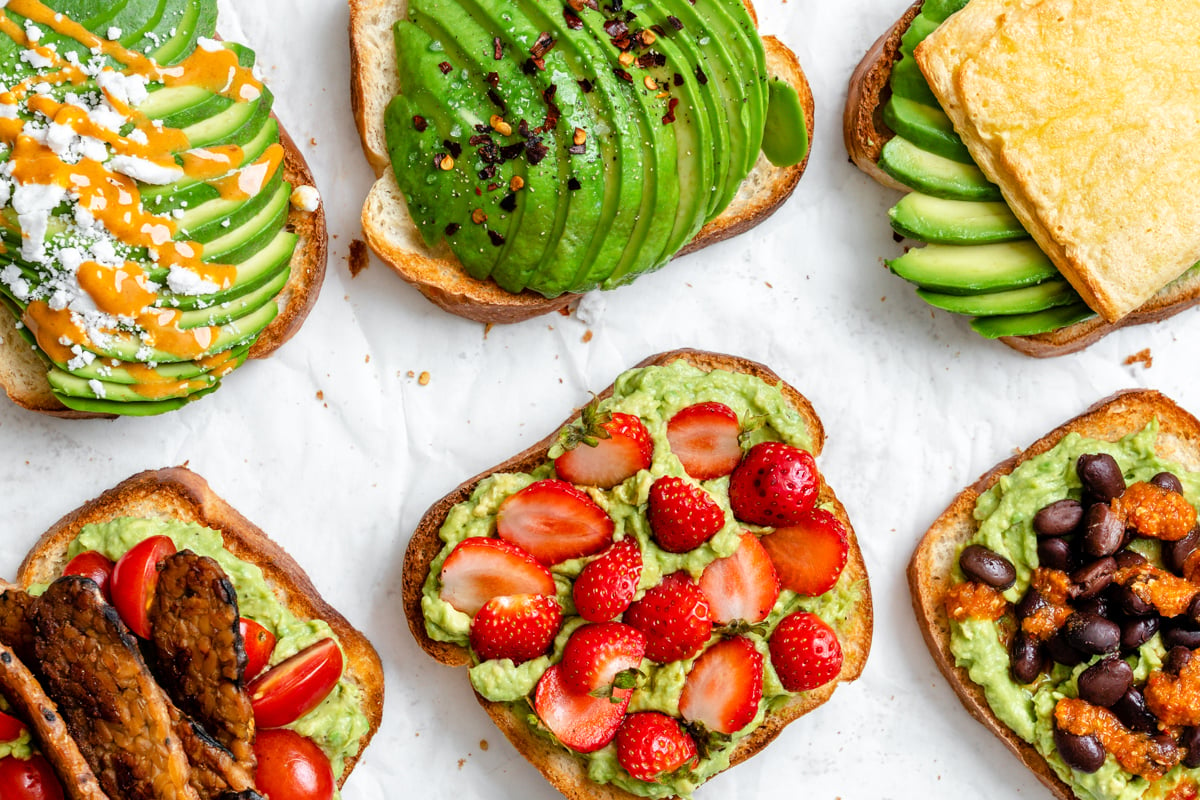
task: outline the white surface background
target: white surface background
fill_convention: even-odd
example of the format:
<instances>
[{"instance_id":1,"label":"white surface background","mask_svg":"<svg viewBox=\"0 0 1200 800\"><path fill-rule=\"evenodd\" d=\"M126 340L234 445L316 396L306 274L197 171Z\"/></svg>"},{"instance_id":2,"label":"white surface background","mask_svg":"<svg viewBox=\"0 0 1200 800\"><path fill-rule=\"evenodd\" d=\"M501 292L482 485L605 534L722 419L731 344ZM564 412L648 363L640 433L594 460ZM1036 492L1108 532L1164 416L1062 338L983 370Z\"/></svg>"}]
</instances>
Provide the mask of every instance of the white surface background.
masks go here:
<instances>
[{"instance_id":1,"label":"white surface background","mask_svg":"<svg viewBox=\"0 0 1200 800\"><path fill-rule=\"evenodd\" d=\"M1190 311L1164 324L1121 330L1081 354L1040 362L973 335L964 320L930 310L879 259L899 253L884 214L897 195L874 184L849 163L842 144L841 117L848 75L873 40L904 11L906 0L760 0L761 27L796 50L813 86L818 111L812 159L793 197L769 221L745 235L680 260L626 288L595 299L591 322L557 315L493 329L443 313L376 262L352 280L345 259L372 176L361 154L348 103L347 7L336 0L222 0L221 33L256 48L280 116L305 151L324 197L332 236L327 283L304 329L271 360L247 364L210 398L159 419L76 422L44 418L0 401L0 575L11 576L35 536L71 509L138 470L186 462L296 557L327 599L372 638L387 668L387 699L383 726L344 790L347 800L391 798L552 798L558 796L497 732L470 694L465 673L432 663L411 640L399 603L400 567L410 532L429 505L461 481L537 441L624 369L652 353L689 345L763 360L813 400L829 435L820 467L851 513L870 572L876 611L875 644L862 679L838 690L830 703L792 725L765 752L700 789L699 798L956 798L971 792L994 798L1051 797L989 733L967 716L936 670L912 617L903 569L919 536L959 489L998 461L1108 393L1129 386L1155 387L1200 412L1191 341L1200 337L1200 315ZM1126 356L1150 347L1154 367L1126 366Z\"/></svg>"}]
</instances>

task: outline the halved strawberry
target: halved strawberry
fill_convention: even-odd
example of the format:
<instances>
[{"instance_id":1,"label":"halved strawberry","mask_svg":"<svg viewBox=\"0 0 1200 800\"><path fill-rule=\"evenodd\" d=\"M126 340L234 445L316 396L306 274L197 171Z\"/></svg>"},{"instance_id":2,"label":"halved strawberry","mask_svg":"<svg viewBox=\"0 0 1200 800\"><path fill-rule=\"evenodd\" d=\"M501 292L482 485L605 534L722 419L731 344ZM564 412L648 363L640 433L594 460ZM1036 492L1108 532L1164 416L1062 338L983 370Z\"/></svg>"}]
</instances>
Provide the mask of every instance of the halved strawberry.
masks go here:
<instances>
[{"instance_id":1,"label":"halved strawberry","mask_svg":"<svg viewBox=\"0 0 1200 800\"><path fill-rule=\"evenodd\" d=\"M699 586L708 601L713 622L724 625L739 620L755 623L766 619L779 596L780 582L774 565L759 539L752 533L742 532L738 548L731 556L714 560L704 570L699 581Z\"/></svg>"},{"instance_id":2,"label":"halved strawberry","mask_svg":"<svg viewBox=\"0 0 1200 800\"><path fill-rule=\"evenodd\" d=\"M582 693L591 692L599 688L611 686L619 673L638 669L645 652L645 637L639 630L620 622L603 622L580 627L569 638L564 648L561 663L564 681L572 691Z\"/></svg>"},{"instance_id":3,"label":"halved strawberry","mask_svg":"<svg viewBox=\"0 0 1200 800\"><path fill-rule=\"evenodd\" d=\"M729 487L729 497L734 516L739 520L765 526L782 526L795 524L814 507L820 486L820 477L813 457L809 452L783 442L762 442L752 447L731 475Z\"/></svg>"},{"instance_id":4,"label":"halved strawberry","mask_svg":"<svg viewBox=\"0 0 1200 800\"><path fill-rule=\"evenodd\" d=\"M604 747L613 739L624 717L632 690L615 690L612 698L571 691L563 680L561 664L555 664L545 671L538 683L534 695L534 709L539 719L564 745L578 752L589 753Z\"/></svg>"},{"instance_id":5,"label":"halved strawberry","mask_svg":"<svg viewBox=\"0 0 1200 800\"><path fill-rule=\"evenodd\" d=\"M625 612L624 621L646 634L646 656L655 662L664 663L689 658L697 653L711 636L712 624L707 600L699 587L685 571L666 576L660 584L651 588Z\"/></svg>"},{"instance_id":6,"label":"halved strawberry","mask_svg":"<svg viewBox=\"0 0 1200 800\"><path fill-rule=\"evenodd\" d=\"M660 775L673 772L696 759L697 751L695 742L676 719L656 711L644 711L631 714L622 722L616 736L617 761L634 777L644 781L655 782Z\"/></svg>"},{"instance_id":7,"label":"halved strawberry","mask_svg":"<svg viewBox=\"0 0 1200 800\"><path fill-rule=\"evenodd\" d=\"M636 592L642 569L642 556L636 540L631 536L627 536L584 567L573 585L573 597L577 612L588 622L601 622L613 619L629 606Z\"/></svg>"},{"instance_id":8,"label":"halved strawberry","mask_svg":"<svg viewBox=\"0 0 1200 800\"><path fill-rule=\"evenodd\" d=\"M732 734L744 728L757 714L763 687L763 658L750 640L741 635L712 645L695 661L685 680L679 701L679 712L685 720L703 723L707 729L726 734Z\"/></svg>"},{"instance_id":9,"label":"halved strawberry","mask_svg":"<svg viewBox=\"0 0 1200 800\"><path fill-rule=\"evenodd\" d=\"M793 692L805 691L819 687L834 679L840 672L843 660L841 648L835 632L820 618L810 612L796 612L782 619L772 634L768 644L772 663L784 688Z\"/></svg>"},{"instance_id":10,"label":"halved strawberry","mask_svg":"<svg viewBox=\"0 0 1200 800\"><path fill-rule=\"evenodd\" d=\"M664 476L655 480L649 491L647 510L647 519L654 539L662 549L674 553L684 553L705 543L721 529L726 521L724 511L703 488L673 476Z\"/></svg>"},{"instance_id":11,"label":"halved strawberry","mask_svg":"<svg viewBox=\"0 0 1200 800\"><path fill-rule=\"evenodd\" d=\"M686 407L675 414L668 423L667 435L671 450L680 460L688 475L698 480L706 480L729 474L739 463L743 455L739 439L740 427L737 415L729 406L718 402L705 402Z\"/></svg>"},{"instance_id":12,"label":"halved strawberry","mask_svg":"<svg viewBox=\"0 0 1200 800\"><path fill-rule=\"evenodd\" d=\"M558 602L552 595L516 594L494 597L483 606L472 621L469 637L471 647L482 661L507 658L518 664L543 655L552 643L560 627L562 615Z\"/></svg>"},{"instance_id":13,"label":"halved strawberry","mask_svg":"<svg viewBox=\"0 0 1200 800\"><path fill-rule=\"evenodd\" d=\"M458 610L473 616L493 597L516 594L532 594L555 595L556 587L550 572L529 553L516 545L497 539L482 537L470 537L456 545L444 562L440 573L441 589L440 598Z\"/></svg>"},{"instance_id":14,"label":"halved strawberry","mask_svg":"<svg viewBox=\"0 0 1200 800\"><path fill-rule=\"evenodd\" d=\"M600 552L612 542L614 522L588 495L565 481L548 479L535 482L505 499L500 505L497 516L497 532L500 538L522 547L543 564L552 565L571 559Z\"/></svg>"},{"instance_id":15,"label":"halved strawberry","mask_svg":"<svg viewBox=\"0 0 1200 800\"><path fill-rule=\"evenodd\" d=\"M762 543L774 564L782 586L803 595L816 596L829 591L836 583L847 562L849 545L847 532L844 526L833 514L821 509L815 509L793 525L779 528L762 538Z\"/></svg>"},{"instance_id":16,"label":"halved strawberry","mask_svg":"<svg viewBox=\"0 0 1200 800\"><path fill-rule=\"evenodd\" d=\"M555 470L558 477L571 483L609 489L640 471L649 468L653 457L653 441L644 425L637 416L623 413L601 414L590 417L586 408L578 426L571 426L564 431L561 442L565 450L555 461Z\"/></svg>"}]
</instances>

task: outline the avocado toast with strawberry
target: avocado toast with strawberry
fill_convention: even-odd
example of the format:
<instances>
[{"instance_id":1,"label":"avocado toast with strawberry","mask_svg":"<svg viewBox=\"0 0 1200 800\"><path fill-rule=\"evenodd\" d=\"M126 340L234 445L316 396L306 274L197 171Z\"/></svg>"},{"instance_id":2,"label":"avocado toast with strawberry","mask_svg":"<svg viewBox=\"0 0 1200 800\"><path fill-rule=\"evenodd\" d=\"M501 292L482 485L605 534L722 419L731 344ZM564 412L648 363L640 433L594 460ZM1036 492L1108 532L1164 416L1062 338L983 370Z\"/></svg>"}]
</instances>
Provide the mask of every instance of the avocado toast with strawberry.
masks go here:
<instances>
[{"instance_id":1,"label":"avocado toast with strawberry","mask_svg":"<svg viewBox=\"0 0 1200 800\"><path fill-rule=\"evenodd\" d=\"M422 648L442 664L467 667L478 700L511 742L560 792L573 797L688 796L710 777L756 753L793 720L828 700L838 684L859 676L871 642L872 608L865 567L846 511L814 466L825 434L809 402L766 367L737 357L686 350L656 355L626 373L555 433L531 448L458 487L427 511L410 542L404 565L403 595L410 627Z\"/></svg>"}]
</instances>

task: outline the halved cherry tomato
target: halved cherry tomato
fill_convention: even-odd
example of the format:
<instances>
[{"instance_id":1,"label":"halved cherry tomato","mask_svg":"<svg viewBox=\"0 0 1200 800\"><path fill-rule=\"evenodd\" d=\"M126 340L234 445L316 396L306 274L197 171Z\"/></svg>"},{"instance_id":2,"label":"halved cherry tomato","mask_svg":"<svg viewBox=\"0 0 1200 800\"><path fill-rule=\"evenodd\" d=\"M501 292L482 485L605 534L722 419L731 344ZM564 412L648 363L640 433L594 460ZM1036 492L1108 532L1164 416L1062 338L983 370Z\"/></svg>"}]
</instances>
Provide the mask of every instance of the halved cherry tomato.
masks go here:
<instances>
[{"instance_id":1,"label":"halved cherry tomato","mask_svg":"<svg viewBox=\"0 0 1200 800\"><path fill-rule=\"evenodd\" d=\"M239 620L239 627L247 657L247 661L244 675L245 679L251 679L258 675L266 666L274 649L276 641L275 635L258 623L242 616Z\"/></svg>"},{"instance_id":2,"label":"halved cherry tomato","mask_svg":"<svg viewBox=\"0 0 1200 800\"><path fill-rule=\"evenodd\" d=\"M40 755L34 755L29 759L21 759L11 756L0 759L0 798L7 800L63 800L64 794L61 784L49 763Z\"/></svg>"},{"instance_id":3,"label":"halved cherry tomato","mask_svg":"<svg viewBox=\"0 0 1200 800\"><path fill-rule=\"evenodd\" d=\"M144 639L150 638L150 628L148 614L159 575L157 565L162 559L177 552L173 541L167 536L160 535L147 538L126 552L116 563L113 569L110 586L113 603L125 623L135 634Z\"/></svg>"},{"instance_id":4,"label":"halved cherry tomato","mask_svg":"<svg viewBox=\"0 0 1200 800\"><path fill-rule=\"evenodd\" d=\"M69 562L64 569L64 575L78 575L89 578L96 582L106 600L111 602L110 581L114 566L113 562L101 553L93 550L89 550L80 553Z\"/></svg>"},{"instance_id":5,"label":"halved cherry tomato","mask_svg":"<svg viewBox=\"0 0 1200 800\"><path fill-rule=\"evenodd\" d=\"M257 731L254 749L258 762L255 780L258 791L271 800L331 800L335 784L332 768L326 755L313 741L289 729L273 729Z\"/></svg>"},{"instance_id":6,"label":"halved cherry tomato","mask_svg":"<svg viewBox=\"0 0 1200 800\"><path fill-rule=\"evenodd\" d=\"M288 658L254 680L247 687L258 728L276 728L289 724L317 706L330 692L336 684L342 672L343 658L340 648L332 638L326 638Z\"/></svg>"},{"instance_id":7,"label":"halved cherry tomato","mask_svg":"<svg viewBox=\"0 0 1200 800\"><path fill-rule=\"evenodd\" d=\"M0 743L15 741L21 734L25 727L24 723L20 720L0 711Z\"/></svg>"}]
</instances>

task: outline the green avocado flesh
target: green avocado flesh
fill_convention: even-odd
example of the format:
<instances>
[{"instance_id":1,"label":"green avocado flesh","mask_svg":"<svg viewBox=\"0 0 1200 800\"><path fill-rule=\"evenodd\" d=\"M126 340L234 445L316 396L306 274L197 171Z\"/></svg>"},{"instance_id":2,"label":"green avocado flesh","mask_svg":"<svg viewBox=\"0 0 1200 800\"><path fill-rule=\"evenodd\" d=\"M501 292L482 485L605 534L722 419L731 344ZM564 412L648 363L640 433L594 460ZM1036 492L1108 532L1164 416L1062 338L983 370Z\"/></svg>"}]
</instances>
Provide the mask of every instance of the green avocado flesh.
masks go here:
<instances>
[{"instance_id":1,"label":"green avocado flesh","mask_svg":"<svg viewBox=\"0 0 1200 800\"><path fill-rule=\"evenodd\" d=\"M217 389L222 377L245 361L251 346L279 312L278 296L286 286L298 237L287 229L292 187L283 177L278 123L271 117L272 94L249 75L256 55L243 45L216 41L217 0L44 0L46 8L80 24L101 38L104 52L76 41L52 22L27 20L18 13L40 14L39 4L9 3L1 12L32 35L38 46L53 43L59 55L81 66L78 81L52 87L47 95L67 108L107 116L114 139L74 141L58 156L65 166L94 162L134 188L147 221L139 239L118 229L75 188L47 212L42 252L28 244L40 221L16 213L16 196L30 181L19 174L22 140L52 120L43 108L28 105L41 89L16 98L21 134L0 138L0 199L8 198L0 211L0 303L19 320L21 333L46 361L48 379L57 399L70 409L110 414L145 415L174 410ZM0 83L7 87L36 84L38 76L61 68L57 62L41 64L28 43L0 34ZM146 145L143 129L167 132L160 145L151 140L146 151L177 167L161 176L119 164L117 156L141 155L132 142ZM128 52L144 55L184 76L171 82L129 66ZM104 303L83 275L89 267L113 276ZM218 59L221 73L236 74L223 89L205 78L207 58ZM101 91L114 79L118 92L131 84L129 109L114 104ZM179 256L163 256L161 248L173 241ZM145 297L136 306L128 295ZM145 234L156 226L166 234Z\"/></svg>"},{"instance_id":2,"label":"green avocado flesh","mask_svg":"<svg viewBox=\"0 0 1200 800\"><path fill-rule=\"evenodd\" d=\"M799 163L808 153L804 114L790 87L773 89L768 85L763 44L740 0L628 0L598 5L587 0L565 5L559 0L413 0L394 30L400 90L385 114L387 144L397 182L426 245L445 242L471 277L491 280L510 293L530 290L546 296L620 286L664 264L729 204L762 150L777 164Z\"/></svg>"}]
</instances>

